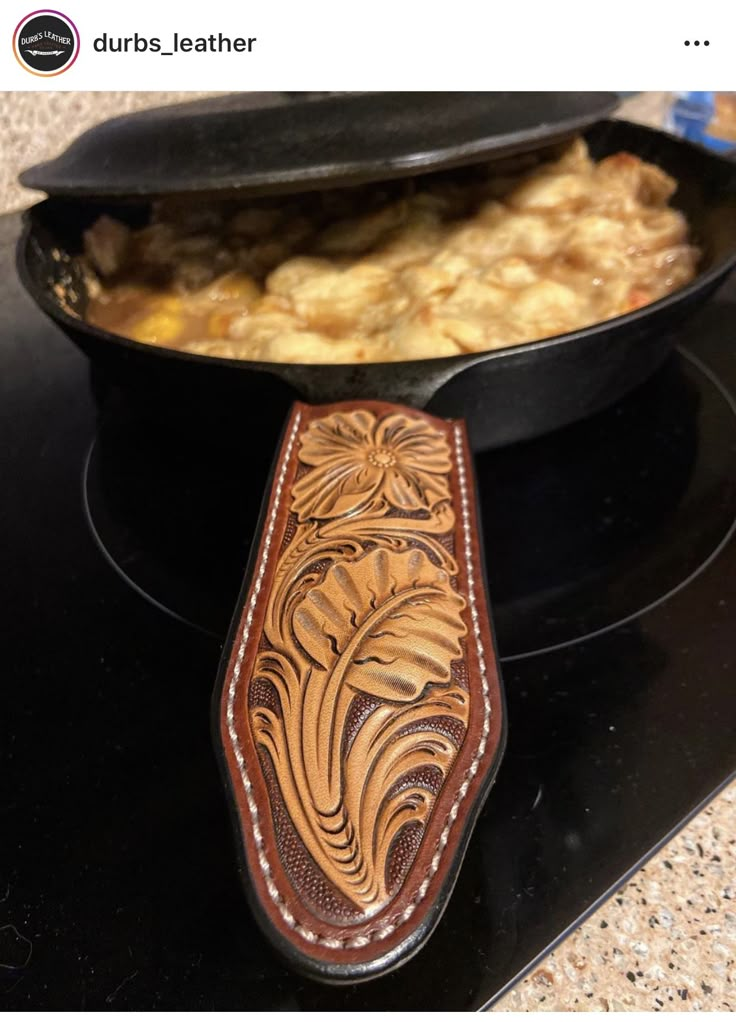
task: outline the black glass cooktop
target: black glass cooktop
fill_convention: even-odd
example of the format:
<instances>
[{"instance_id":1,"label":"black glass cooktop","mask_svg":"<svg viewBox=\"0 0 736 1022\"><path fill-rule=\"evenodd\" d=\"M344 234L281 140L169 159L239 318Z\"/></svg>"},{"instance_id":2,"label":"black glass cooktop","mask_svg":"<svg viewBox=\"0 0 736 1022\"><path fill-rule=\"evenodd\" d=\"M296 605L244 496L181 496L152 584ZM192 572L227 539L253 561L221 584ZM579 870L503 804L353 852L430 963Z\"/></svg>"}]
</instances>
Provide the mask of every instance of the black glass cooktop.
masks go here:
<instances>
[{"instance_id":1,"label":"black glass cooktop","mask_svg":"<svg viewBox=\"0 0 736 1022\"><path fill-rule=\"evenodd\" d=\"M91 374L88 364L19 291L10 256L18 219L0 218L0 447L3 603L2 808L0 879L0 1003L4 1008L199 1009L459 1009L480 1007L496 996L615 886L731 775L736 765L736 539L736 287L730 285L689 327L678 354L646 385L598 417L537 441L477 456L488 571L508 703L509 741L505 761L480 819L448 911L425 949L396 974L355 988L329 989L290 973L263 943L239 888L229 820L210 741L209 702L224 635L242 575L279 424L255 432L239 423L147 412Z\"/></svg>"}]
</instances>

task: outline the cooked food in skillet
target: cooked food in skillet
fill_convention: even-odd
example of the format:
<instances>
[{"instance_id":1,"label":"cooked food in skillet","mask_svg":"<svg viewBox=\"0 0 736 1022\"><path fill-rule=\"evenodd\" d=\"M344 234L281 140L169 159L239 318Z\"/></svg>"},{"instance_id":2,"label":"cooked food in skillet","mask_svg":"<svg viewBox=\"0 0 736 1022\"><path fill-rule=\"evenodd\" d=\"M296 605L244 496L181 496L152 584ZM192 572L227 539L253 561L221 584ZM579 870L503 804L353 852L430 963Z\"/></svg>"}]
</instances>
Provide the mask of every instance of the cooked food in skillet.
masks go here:
<instances>
[{"instance_id":1,"label":"cooked food in skillet","mask_svg":"<svg viewBox=\"0 0 736 1022\"><path fill-rule=\"evenodd\" d=\"M93 324L139 341L217 357L278 362L347 363L418 359L495 349L565 333L626 313L667 295L694 278L698 256L683 215L668 205L677 183L659 168L623 151L594 163L581 139L561 151L406 181L285 198L189 205L166 199L156 206L151 224L136 231L104 215L85 233L85 250L92 277L87 318Z\"/></svg>"}]
</instances>

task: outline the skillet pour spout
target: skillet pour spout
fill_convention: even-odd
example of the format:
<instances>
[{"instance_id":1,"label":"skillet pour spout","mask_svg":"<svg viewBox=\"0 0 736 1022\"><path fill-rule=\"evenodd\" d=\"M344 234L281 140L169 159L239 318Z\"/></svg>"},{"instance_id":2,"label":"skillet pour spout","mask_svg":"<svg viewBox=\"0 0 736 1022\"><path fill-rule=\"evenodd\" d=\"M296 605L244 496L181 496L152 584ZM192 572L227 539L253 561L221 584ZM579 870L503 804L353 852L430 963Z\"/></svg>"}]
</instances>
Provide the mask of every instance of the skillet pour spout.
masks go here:
<instances>
[{"instance_id":1,"label":"skillet pour spout","mask_svg":"<svg viewBox=\"0 0 736 1022\"><path fill-rule=\"evenodd\" d=\"M361 981L395 968L421 947L437 924L455 881L473 824L498 769L505 741L505 715L481 560L470 451L463 423L438 419L406 407L383 402L353 401L323 406L295 405L287 423L251 560L226 647L214 707L214 731L231 800L245 883L255 913L266 934L291 964L315 978L332 983Z\"/></svg>"},{"instance_id":2,"label":"skillet pour spout","mask_svg":"<svg viewBox=\"0 0 736 1022\"><path fill-rule=\"evenodd\" d=\"M407 404L420 408L425 407L443 386L458 375L484 359L482 354L455 356L406 362L335 365L311 365L271 364L268 371L283 380L308 401L318 403L330 403L341 400L348 393L356 398L381 399L391 403Z\"/></svg>"}]
</instances>

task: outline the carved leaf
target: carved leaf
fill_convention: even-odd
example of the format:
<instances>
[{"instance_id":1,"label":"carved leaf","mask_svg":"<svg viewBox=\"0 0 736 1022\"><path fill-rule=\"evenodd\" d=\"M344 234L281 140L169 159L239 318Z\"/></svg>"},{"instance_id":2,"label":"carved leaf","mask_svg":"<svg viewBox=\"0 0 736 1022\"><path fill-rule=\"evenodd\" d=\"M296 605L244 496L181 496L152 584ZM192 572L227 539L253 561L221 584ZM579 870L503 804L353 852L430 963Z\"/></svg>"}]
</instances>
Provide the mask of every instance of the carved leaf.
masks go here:
<instances>
[{"instance_id":1,"label":"carved leaf","mask_svg":"<svg viewBox=\"0 0 736 1022\"><path fill-rule=\"evenodd\" d=\"M451 663L462 655L460 640L467 632L460 614L466 603L453 589L446 572L434 565L421 550L398 553L376 548L358 561L332 565L321 583L310 590L294 612L293 626L296 639L314 662L331 675L325 695L330 703L343 683L384 700L404 702L418 698L428 684L448 684L451 676Z\"/></svg>"}]
</instances>

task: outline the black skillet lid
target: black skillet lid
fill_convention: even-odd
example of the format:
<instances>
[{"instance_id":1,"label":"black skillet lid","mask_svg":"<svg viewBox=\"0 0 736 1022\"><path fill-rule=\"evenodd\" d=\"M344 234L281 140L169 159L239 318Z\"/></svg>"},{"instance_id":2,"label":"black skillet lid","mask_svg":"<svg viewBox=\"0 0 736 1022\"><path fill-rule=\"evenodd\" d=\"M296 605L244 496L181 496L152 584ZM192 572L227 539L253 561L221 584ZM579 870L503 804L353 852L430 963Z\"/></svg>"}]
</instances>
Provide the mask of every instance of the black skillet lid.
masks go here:
<instances>
[{"instance_id":1,"label":"black skillet lid","mask_svg":"<svg viewBox=\"0 0 736 1022\"><path fill-rule=\"evenodd\" d=\"M567 138L608 115L618 103L615 94L598 92L412 93L381 92L324 95L243 93L144 111L106 121L81 135L58 158L29 168L20 175L21 184L56 196L116 198L211 192L267 193L303 191L400 177L516 153Z\"/></svg>"}]
</instances>

